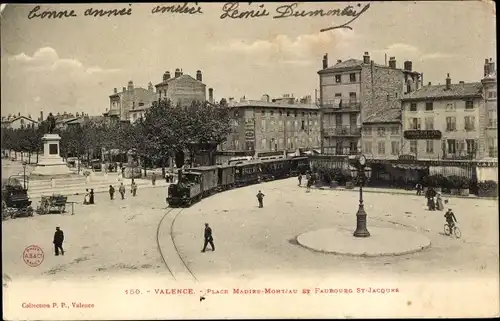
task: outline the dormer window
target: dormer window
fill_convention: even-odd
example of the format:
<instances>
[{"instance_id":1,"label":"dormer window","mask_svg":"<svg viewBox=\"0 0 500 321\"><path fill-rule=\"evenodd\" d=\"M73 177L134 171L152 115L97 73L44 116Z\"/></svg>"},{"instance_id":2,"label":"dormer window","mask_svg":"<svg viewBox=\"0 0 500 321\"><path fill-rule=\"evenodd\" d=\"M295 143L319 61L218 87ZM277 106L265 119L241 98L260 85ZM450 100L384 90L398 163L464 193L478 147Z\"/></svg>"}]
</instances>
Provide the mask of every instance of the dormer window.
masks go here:
<instances>
[{"instance_id":1,"label":"dormer window","mask_svg":"<svg viewBox=\"0 0 500 321\"><path fill-rule=\"evenodd\" d=\"M341 83L341 75L335 75L335 82L337 83Z\"/></svg>"}]
</instances>

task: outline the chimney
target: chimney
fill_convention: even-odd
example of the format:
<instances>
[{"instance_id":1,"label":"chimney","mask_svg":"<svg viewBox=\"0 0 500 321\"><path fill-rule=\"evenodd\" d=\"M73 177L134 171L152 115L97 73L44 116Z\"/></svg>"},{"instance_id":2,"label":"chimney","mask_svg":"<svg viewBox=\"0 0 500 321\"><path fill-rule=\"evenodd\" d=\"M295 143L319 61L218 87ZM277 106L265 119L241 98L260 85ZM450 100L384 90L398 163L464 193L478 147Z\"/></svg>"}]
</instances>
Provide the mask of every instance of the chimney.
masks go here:
<instances>
[{"instance_id":1,"label":"chimney","mask_svg":"<svg viewBox=\"0 0 500 321\"><path fill-rule=\"evenodd\" d=\"M428 86L431 86L432 85L431 82L428 82Z\"/></svg>"},{"instance_id":2,"label":"chimney","mask_svg":"<svg viewBox=\"0 0 500 321\"><path fill-rule=\"evenodd\" d=\"M396 69L396 61L395 57L390 57L389 62L389 67L393 69Z\"/></svg>"},{"instance_id":3,"label":"chimney","mask_svg":"<svg viewBox=\"0 0 500 321\"><path fill-rule=\"evenodd\" d=\"M485 77L490 74L490 67L488 59L486 57L484 67L484 75Z\"/></svg>"},{"instance_id":4,"label":"chimney","mask_svg":"<svg viewBox=\"0 0 500 321\"><path fill-rule=\"evenodd\" d=\"M178 67L175 71L175 78L179 77L180 75L181 77L181 73L179 68Z\"/></svg>"},{"instance_id":5,"label":"chimney","mask_svg":"<svg viewBox=\"0 0 500 321\"><path fill-rule=\"evenodd\" d=\"M495 64L492 60L492 58L490 58L489 63L489 74L493 74L495 71Z\"/></svg>"},{"instance_id":6,"label":"chimney","mask_svg":"<svg viewBox=\"0 0 500 321\"><path fill-rule=\"evenodd\" d=\"M163 76L163 82L166 82L169 78L170 80L170 72L168 71L166 71Z\"/></svg>"},{"instance_id":7,"label":"chimney","mask_svg":"<svg viewBox=\"0 0 500 321\"><path fill-rule=\"evenodd\" d=\"M128 91L133 91L134 87L133 83L134 82L130 81L128 83Z\"/></svg>"},{"instance_id":8,"label":"chimney","mask_svg":"<svg viewBox=\"0 0 500 321\"><path fill-rule=\"evenodd\" d=\"M404 69L408 71L412 71L412 61L405 61L404 64Z\"/></svg>"},{"instance_id":9,"label":"chimney","mask_svg":"<svg viewBox=\"0 0 500 321\"><path fill-rule=\"evenodd\" d=\"M339 59L338 58L337 63L341 63L343 61Z\"/></svg>"},{"instance_id":10,"label":"chimney","mask_svg":"<svg viewBox=\"0 0 500 321\"><path fill-rule=\"evenodd\" d=\"M365 52L363 58L363 63L366 64L370 64L370 57L369 52Z\"/></svg>"},{"instance_id":11,"label":"chimney","mask_svg":"<svg viewBox=\"0 0 500 321\"><path fill-rule=\"evenodd\" d=\"M450 90L451 86L451 80L449 72L447 75L446 82L446 89L449 90Z\"/></svg>"},{"instance_id":12,"label":"chimney","mask_svg":"<svg viewBox=\"0 0 500 321\"><path fill-rule=\"evenodd\" d=\"M328 67L328 55L326 52L325 55L323 57L323 69L329 68Z\"/></svg>"},{"instance_id":13,"label":"chimney","mask_svg":"<svg viewBox=\"0 0 500 321\"><path fill-rule=\"evenodd\" d=\"M202 73L199 69L196 74L196 78L198 81L202 82Z\"/></svg>"},{"instance_id":14,"label":"chimney","mask_svg":"<svg viewBox=\"0 0 500 321\"><path fill-rule=\"evenodd\" d=\"M117 88L114 88L114 94L117 94Z\"/></svg>"},{"instance_id":15,"label":"chimney","mask_svg":"<svg viewBox=\"0 0 500 321\"><path fill-rule=\"evenodd\" d=\"M43 117L43 111L40 111L40 120L43 121L44 120Z\"/></svg>"},{"instance_id":16,"label":"chimney","mask_svg":"<svg viewBox=\"0 0 500 321\"><path fill-rule=\"evenodd\" d=\"M79 117L79 112L76 112L76 117Z\"/></svg>"},{"instance_id":17,"label":"chimney","mask_svg":"<svg viewBox=\"0 0 500 321\"><path fill-rule=\"evenodd\" d=\"M209 88L209 102L212 103L213 103L213 88Z\"/></svg>"},{"instance_id":18,"label":"chimney","mask_svg":"<svg viewBox=\"0 0 500 321\"><path fill-rule=\"evenodd\" d=\"M21 116L20 113L21 112L18 112L18 116Z\"/></svg>"},{"instance_id":19,"label":"chimney","mask_svg":"<svg viewBox=\"0 0 500 321\"><path fill-rule=\"evenodd\" d=\"M154 90L153 86L151 82L149 82L148 85L148 89L149 91L154 92Z\"/></svg>"},{"instance_id":20,"label":"chimney","mask_svg":"<svg viewBox=\"0 0 500 321\"><path fill-rule=\"evenodd\" d=\"M126 92L126 87L122 87L122 91L125 92Z\"/></svg>"}]
</instances>

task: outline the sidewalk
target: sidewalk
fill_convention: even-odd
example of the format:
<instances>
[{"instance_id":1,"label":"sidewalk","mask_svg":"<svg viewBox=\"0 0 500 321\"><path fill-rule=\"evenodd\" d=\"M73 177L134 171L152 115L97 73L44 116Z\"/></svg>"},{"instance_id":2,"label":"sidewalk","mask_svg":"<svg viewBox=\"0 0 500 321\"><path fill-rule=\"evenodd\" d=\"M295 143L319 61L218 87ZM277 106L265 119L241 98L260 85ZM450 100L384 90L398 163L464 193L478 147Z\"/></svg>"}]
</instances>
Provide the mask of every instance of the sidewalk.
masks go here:
<instances>
[{"instance_id":1,"label":"sidewalk","mask_svg":"<svg viewBox=\"0 0 500 321\"><path fill-rule=\"evenodd\" d=\"M367 187L363 187L363 192L372 193L394 194L407 195L412 195L416 196L416 191L412 191L394 188L385 188ZM313 186L312 189L329 190L341 191L354 192L359 193L359 188L360 187L356 186L352 189L347 189L343 186L335 187L332 188L327 186L317 187ZM459 195L443 194L444 197L449 198L458 198L473 199L477 199L494 200L498 198L494 197L480 197L475 195L463 196ZM422 192L422 198L424 195Z\"/></svg>"}]
</instances>

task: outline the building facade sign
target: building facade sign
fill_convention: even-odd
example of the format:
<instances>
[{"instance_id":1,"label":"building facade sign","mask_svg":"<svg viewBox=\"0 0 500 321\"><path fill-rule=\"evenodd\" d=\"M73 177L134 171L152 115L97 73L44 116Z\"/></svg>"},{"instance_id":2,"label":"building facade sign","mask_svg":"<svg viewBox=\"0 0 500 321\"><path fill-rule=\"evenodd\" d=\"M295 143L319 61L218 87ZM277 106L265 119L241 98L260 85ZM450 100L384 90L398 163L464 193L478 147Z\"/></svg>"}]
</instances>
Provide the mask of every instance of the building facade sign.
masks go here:
<instances>
[{"instance_id":1,"label":"building facade sign","mask_svg":"<svg viewBox=\"0 0 500 321\"><path fill-rule=\"evenodd\" d=\"M437 130L407 130L405 131L404 132L404 138L410 140L439 140L443 137L441 131Z\"/></svg>"}]
</instances>

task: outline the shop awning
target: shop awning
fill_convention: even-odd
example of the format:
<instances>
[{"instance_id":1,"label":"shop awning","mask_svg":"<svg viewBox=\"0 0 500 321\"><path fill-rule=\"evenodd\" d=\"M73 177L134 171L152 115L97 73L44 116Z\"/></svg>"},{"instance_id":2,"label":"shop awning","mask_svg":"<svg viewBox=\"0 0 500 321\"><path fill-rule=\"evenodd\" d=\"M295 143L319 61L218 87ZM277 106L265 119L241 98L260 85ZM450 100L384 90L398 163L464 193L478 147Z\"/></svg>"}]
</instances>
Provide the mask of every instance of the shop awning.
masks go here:
<instances>
[{"instance_id":1,"label":"shop awning","mask_svg":"<svg viewBox=\"0 0 500 321\"><path fill-rule=\"evenodd\" d=\"M421 165L415 164L393 164L392 166L395 168L399 169L408 170L424 170L428 168L428 166Z\"/></svg>"}]
</instances>

